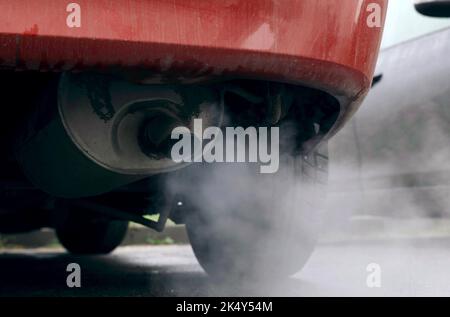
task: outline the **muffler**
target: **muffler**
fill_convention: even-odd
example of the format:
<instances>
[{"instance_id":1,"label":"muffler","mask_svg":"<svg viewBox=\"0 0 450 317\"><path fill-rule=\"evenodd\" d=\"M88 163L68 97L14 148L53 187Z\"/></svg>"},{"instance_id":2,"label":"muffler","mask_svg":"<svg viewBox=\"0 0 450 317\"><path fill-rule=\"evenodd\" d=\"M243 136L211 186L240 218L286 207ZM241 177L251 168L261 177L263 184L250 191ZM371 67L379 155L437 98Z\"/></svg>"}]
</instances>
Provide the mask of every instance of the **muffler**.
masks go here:
<instances>
[{"instance_id":1,"label":"muffler","mask_svg":"<svg viewBox=\"0 0 450 317\"><path fill-rule=\"evenodd\" d=\"M25 174L35 186L56 197L73 198L95 196L155 174L173 171L183 167L186 163L176 163L170 158L171 132L173 128L181 126L189 128L193 133L193 120L198 118L208 125L220 126L223 115L223 107L219 94L207 86L195 85L140 85L103 75L88 73L65 73L60 77L53 106L47 104L37 108L37 114L31 117L16 151L18 160ZM41 108L53 108L58 111L45 111Z\"/></svg>"}]
</instances>

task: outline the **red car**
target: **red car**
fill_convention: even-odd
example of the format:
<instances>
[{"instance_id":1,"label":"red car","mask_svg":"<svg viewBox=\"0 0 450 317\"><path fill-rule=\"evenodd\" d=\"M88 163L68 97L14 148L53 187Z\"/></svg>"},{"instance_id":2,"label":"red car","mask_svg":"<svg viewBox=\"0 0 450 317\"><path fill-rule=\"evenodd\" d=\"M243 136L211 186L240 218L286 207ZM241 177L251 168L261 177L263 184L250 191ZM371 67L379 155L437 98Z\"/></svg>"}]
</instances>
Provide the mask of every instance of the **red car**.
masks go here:
<instances>
[{"instance_id":1,"label":"red car","mask_svg":"<svg viewBox=\"0 0 450 317\"><path fill-rule=\"evenodd\" d=\"M0 142L4 154L1 158L0 232L9 233L52 227L67 250L78 254L108 253L121 243L130 220L161 231L167 219L186 225L194 251L207 272L214 276L287 275L298 271L312 252L319 230L320 208L327 176L326 141L341 128L358 108L370 87L383 29L387 0L143 0L79 0L75 1L55 0L0 0L0 76L4 119L1 125ZM202 119L204 127L279 127L279 171L273 174L260 174L253 164L199 163L188 164L176 162L169 156L174 145L171 132L176 126L193 130L194 119ZM147 215L159 214L158 221L150 220Z\"/></svg>"}]
</instances>

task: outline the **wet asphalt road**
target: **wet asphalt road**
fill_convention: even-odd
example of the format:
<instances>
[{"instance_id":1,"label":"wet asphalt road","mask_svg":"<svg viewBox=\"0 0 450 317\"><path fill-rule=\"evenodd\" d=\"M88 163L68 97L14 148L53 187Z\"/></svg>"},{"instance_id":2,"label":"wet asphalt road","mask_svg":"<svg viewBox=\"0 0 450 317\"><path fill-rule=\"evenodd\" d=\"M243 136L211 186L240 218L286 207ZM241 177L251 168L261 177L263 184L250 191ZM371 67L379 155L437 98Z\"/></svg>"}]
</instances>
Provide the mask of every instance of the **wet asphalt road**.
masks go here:
<instances>
[{"instance_id":1,"label":"wet asphalt road","mask_svg":"<svg viewBox=\"0 0 450 317\"><path fill-rule=\"evenodd\" d=\"M139 246L118 248L112 255L93 257L76 257L65 254L62 250L49 249L33 250L0 251L0 296L7 296L340 296L419 296L450 295L450 238L383 242L331 244L319 246L304 269L292 278L267 285L260 284L242 285L220 285L208 279L197 262L189 246ZM66 286L66 266L73 261L81 265L81 288L71 289ZM365 284L369 273L365 270L370 262L379 264L381 271L380 278L381 288L370 288Z\"/></svg>"}]
</instances>

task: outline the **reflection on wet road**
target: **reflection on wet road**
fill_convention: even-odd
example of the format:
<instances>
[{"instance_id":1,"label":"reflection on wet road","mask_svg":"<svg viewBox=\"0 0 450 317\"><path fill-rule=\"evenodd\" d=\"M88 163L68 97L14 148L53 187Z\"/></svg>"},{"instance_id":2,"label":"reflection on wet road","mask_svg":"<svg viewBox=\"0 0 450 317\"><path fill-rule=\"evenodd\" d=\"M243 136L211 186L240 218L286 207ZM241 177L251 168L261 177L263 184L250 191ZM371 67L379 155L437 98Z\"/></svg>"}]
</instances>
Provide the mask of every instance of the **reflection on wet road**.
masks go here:
<instances>
[{"instance_id":1,"label":"reflection on wet road","mask_svg":"<svg viewBox=\"0 0 450 317\"><path fill-rule=\"evenodd\" d=\"M320 245L303 270L292 278L267 285L251 283L226 285L210 280L198 264L189 246L146 246L122 247L109 256L79 257L67 255L62 250L54 249L0 251L0 296L7 296L253 296L308 296L365 295L369 296L392 295L408 296L425 295L450 295L450 239L423 239L415 241L339 244ZM67 265L74 262L81 265L81 288L75 289L66 287ZM369 288L366 283L367 276L371 273L366 270L369 263L378 263L381 269L381 288Z\"/></svg>"}]
</instances>

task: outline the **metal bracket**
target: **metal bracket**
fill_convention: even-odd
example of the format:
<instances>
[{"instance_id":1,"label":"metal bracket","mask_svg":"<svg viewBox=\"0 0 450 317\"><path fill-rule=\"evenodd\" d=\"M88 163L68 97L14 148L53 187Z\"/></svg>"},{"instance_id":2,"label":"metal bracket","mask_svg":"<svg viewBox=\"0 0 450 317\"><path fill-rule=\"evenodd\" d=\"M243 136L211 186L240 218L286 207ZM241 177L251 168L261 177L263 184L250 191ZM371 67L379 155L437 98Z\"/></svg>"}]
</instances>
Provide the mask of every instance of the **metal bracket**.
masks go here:
<instances>
[{"instance_id":1,"label":"metal bracket","mask_svg":"<svg viewBox=\"0 0 450 317\"><path fill-rule=\"evenodd\" d=\"M155 230L159 232L163 231L168 218L173 207L173 199L170 197L165 197L165 202L161 207L158 221L155 221L145 218L141 215L125 212L115 208L107 206L97 203L86 200L76 200L70 203L81 208L112 217L123 220L130 221L137 223Z\"/></svg>"}]
</instances>

